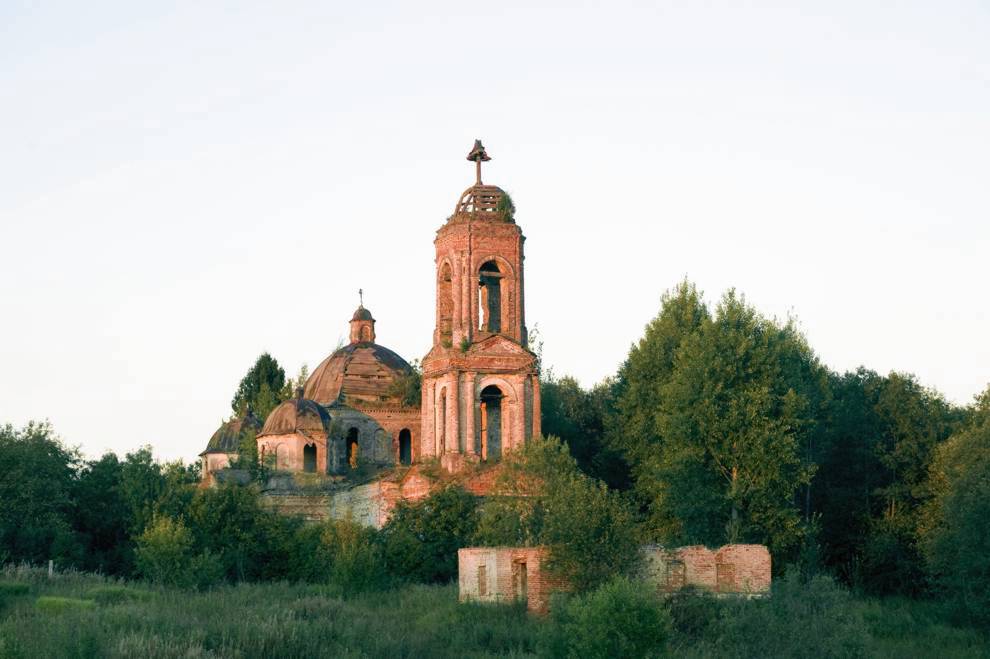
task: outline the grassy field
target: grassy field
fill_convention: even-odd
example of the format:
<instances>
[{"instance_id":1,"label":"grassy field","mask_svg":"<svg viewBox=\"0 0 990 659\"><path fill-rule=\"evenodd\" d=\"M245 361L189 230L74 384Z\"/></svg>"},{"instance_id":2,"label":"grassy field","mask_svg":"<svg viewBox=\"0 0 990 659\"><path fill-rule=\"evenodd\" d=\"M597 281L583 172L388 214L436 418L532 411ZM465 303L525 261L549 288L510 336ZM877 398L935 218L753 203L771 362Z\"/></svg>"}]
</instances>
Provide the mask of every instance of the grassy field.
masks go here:
<instances>
[{"instance_id":1,"label":"grassy field","mask_svg":"<svg viewBox=\"0 0 990 659\"><path fill-rule=\"evenodd\" d=\"M206 592L150 588L139 583L127 584L81 573L61 573L50 580L43 570L7 569L0 576L0 657L443 657L540 656L541 638L554 621L532 619L522 608L457 604L456 586L413 586L343 599L324 587L277 583L220 587ZM658 649L658 656L731 657L781 656L990 657L990 643L975 630L954 628L941 622L935 608L914 602L858 600L830 591L803 597L784 591L771 602L719 603L708 600L681 603L672 609L673 627L667 647Z\"/></svg>"}]
</instances>

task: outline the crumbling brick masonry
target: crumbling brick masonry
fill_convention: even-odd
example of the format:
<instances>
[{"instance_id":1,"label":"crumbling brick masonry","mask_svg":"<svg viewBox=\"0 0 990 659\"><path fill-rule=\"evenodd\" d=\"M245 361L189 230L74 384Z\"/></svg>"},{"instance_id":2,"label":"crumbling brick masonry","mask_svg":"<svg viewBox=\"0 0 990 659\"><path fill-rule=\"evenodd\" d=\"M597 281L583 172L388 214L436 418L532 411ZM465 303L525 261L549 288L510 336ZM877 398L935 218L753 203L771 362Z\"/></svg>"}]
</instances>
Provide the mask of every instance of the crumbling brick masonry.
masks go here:
<instances>
[{"instance_id":1,"label":"crumbling brick masonry","mask_svg":"<svg viewBox=\"0 0 990 659\"><path fill-rule=\"evenodd\" d=\"M769 592L771 581L771 556L764 545L732 544L713 551L701 545L669 549L654 545L642 547L643 560L642 579L654 585L659 593L674 593L686 587L694 587L717 594L760 595Z\"/></svg>"},{"instance_id":2,"label":"crumbling brick masonry","mask_svg":"<svg viewBox=\"0 0 990 659\"><path fill-rule=\"evenodd\" d=\"M545 573L541 565L547 551L541 548L495 547L463 548L458 551L459 577L459 598L461 602L471 601L508 603L516 601L525 601L528 611L542 615L548 612L550 593L561 589L562 584Z\"/></svg>"}]
</instances>

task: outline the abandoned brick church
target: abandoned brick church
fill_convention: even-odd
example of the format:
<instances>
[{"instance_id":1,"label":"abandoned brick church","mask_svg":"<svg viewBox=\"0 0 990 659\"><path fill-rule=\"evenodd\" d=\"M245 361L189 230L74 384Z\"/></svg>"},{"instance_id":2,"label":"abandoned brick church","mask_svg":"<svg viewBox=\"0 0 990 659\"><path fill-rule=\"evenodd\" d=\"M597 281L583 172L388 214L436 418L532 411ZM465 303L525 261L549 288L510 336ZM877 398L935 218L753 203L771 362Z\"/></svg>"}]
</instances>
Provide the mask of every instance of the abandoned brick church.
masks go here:
<instances>
[{"instance_id":1,"label":"abandoned brick church","mask_svg":"<svg viewBox=\"0 0 990 659\"><path fill-rule=\"evenodd\" d=\"M491 494L500 458L540 434L540 392L536 356L529 349L524 309L523 238L511 199L501 188L481 183L481 163L490 159L479 140L467 157L476 164L476 183L465 191L435 238L436 319L431 348L423 359L419 404L409 400L407 387L401 386L414 371L404 358L376 342L375 318L361 303L350 321L350 341L322 361L293 399L280 403L263 422L250 413L222 424L201 456L204 486L234 473L229 467L242 441L255 436L259 458L273 470L263 489L262 502L274 510L315 520L347 518L369 526L383 527L398 502L424 499L439 483L437 470L422 468L435 462L475 495ZM770 590L771 558L765 546L728 545L719 549L642 547L645 567L639 579L660 595L693 586L719 595L760 596ZM551 592L564 586L541 569L546 550L539 547L468 547L458 550L459 594L461 601L526 602L531 612L546 613ZM466 469L471 465L494 468Z\"/></svg>"},{"instance_id":2,"label":"abandoned brick church","mask_svg":"<svg viewBox=\"0 0 990 659\"><path fill-rule=\"evenodd\" d=\"M490 159L479 140L466 158L476 164L476 183L462 193L451 215L436 233L436 319L431 348L422 361L421 402L411 405L398 386L413 370L404 358L376 342L375 318L362 304L351 317L349 343L323 359L294 398L280 404L262 422L250 413L221 425L201 455L204 482L212 482L217 473L229 467L244 433L255 433L259 458L278 472L323 474L345 486L350 475L376 469L386 472L391 467L435 459L449 472L460 472L466 464L480 461L492 463L540 433L540 395L535 356L528 348L524 308L524 236L515 221L513 201L501 188L481 182L482 163Z\"/></svg>"}]
</instances>

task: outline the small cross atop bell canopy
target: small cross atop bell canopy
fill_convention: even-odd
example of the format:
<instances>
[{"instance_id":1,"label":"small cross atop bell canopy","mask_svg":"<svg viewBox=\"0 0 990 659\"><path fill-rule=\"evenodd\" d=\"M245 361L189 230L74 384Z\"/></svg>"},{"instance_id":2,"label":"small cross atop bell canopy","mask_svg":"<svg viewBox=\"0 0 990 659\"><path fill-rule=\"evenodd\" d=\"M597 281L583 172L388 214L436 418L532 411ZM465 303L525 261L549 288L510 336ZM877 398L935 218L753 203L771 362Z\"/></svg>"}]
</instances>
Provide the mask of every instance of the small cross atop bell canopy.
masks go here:
<instances>
[{"instance_id":1,"label":"small cross atop bell canopy","mask_svg":"<svg viewBox=\"0 0 990 659\"><path fill-rule=\"evenodd\" d=\"M467 156L467 160L478 162L491 160L480 140L476 139L473 147L471 151Z\"/></svg>"}]
</instances>

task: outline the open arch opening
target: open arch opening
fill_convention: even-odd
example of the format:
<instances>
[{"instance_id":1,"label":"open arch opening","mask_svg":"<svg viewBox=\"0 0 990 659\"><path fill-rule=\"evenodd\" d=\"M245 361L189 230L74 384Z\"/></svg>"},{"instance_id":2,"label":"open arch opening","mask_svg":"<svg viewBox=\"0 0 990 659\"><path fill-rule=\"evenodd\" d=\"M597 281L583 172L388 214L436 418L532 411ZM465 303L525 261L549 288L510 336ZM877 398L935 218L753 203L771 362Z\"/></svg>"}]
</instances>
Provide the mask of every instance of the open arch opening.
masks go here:
<instances>
[{"instance_id":1,"label":"open arch opening","mask_svg":"<svg viewBox=\"0 0 990 659\"><path fill-rule=\"evenodd\" d=\"M441 267L438 284L438 311L439 315L438 322L439 338L441 343L448 346L452 343L453 315L453 300L452 271L449 263L444 263Z\"/></svg>"},{"instance_id":2,"label":"open arch opening","mask_svg":"<svg viewBox=\"0 0 990 659\"><path fill-rule=\"evenodd\" d=\"M482 455L482 459L489 460L500 460L502 449L502 404L503 394L497 385L489 385L482 390L480 395Z\"/></svg>"},{"instance_id":3,"label":"open arch opening","mask_svg":"<svg viewBox=\"0 0 990 659\"><path fill-rule=\"evenodd\" d=\"M304 472L315 472L317 459L316 457L317 451L315 444L306 444L303 449L303 468Z\"/></svg>"},{"instance_id":4,"label":"open arch opening","mask_svg":"<svg viewBox=\"0 0 990 659\"><path fill-rule=\"evenodd\" d=\"M481 265L479 273L479 329L495 333L501 332L501 280L503 275L495 261L488 261Z\"/></svg>"},{"instance_id":5,"label":"open arch opening","mask_svg":"<svg viewBox=\"0 0 990 659\"><path fill-rule=\"evenodd\" d=\"M352 426L348 431L346 442L346 451L347 463L351 469L356 469L358 466L359 448L358 439L358 429Z\"/></svg>"},{"instance_id":6,"label":"open arch opening","mask_svg":"<svg viewBox=\"0 0 990 659\"><path fill-rule=\"evenodd\" d=\"M412 461L411 448L411 433L409 429L403 428L399 433L399 461L401 465L410 465Z\"/></svg>"}]
</instances>

